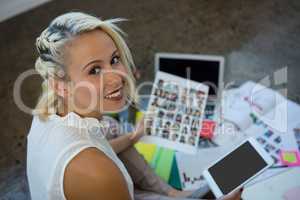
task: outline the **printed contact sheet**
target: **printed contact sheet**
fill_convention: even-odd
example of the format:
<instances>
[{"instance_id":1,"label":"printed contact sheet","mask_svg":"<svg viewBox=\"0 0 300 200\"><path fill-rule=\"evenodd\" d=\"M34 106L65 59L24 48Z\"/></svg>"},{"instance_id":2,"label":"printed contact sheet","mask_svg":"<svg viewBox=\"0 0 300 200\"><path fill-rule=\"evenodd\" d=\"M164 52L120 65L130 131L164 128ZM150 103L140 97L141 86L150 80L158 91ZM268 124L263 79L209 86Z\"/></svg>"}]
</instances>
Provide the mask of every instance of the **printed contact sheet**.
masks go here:
<instances>
[{"instance_id":1,"label":"printed contact sheet","mask_svg":"<svg viewBox=\"0 0 300 200\"><path fill-rule=\"evenodd\" d=\"M142 138L144 142L148 142L187 153L196 153L199 140L199 133L201 126L208 94L208 86L186 79L162 72L158 72L152 90L146 115L146 136Z\"/></svg>"}]
</instances>

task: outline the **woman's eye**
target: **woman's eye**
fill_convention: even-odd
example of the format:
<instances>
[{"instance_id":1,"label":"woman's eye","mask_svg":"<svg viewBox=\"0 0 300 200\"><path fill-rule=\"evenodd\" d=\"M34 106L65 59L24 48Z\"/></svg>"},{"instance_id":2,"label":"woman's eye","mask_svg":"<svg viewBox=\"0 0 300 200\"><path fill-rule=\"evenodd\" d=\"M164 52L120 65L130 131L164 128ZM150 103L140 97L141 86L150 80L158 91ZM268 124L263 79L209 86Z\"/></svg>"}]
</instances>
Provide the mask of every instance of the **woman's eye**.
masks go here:
<instances>
[{"instance_id":1,"label":"woman's eye","mask_svg":"<svg viewBox=\"0 0 300 200\"><path fill-rule=\"evenodd\" d=\"M112 58L111 63L112 65L115 64L119 63L120 59L120 57L118 56L116 56Z\"/></svg>"},{"instance_id":2,"label":"woman's eye","mask_svg":"<svg viewBox=\"0 0 300 200\"><path fill-rule=\"evenodd\" d=\"M101 68L98 66L96 66L92 68L89 72L90 75L96 75L100 73L101 72Z\"/></svg>"}]
</instances>

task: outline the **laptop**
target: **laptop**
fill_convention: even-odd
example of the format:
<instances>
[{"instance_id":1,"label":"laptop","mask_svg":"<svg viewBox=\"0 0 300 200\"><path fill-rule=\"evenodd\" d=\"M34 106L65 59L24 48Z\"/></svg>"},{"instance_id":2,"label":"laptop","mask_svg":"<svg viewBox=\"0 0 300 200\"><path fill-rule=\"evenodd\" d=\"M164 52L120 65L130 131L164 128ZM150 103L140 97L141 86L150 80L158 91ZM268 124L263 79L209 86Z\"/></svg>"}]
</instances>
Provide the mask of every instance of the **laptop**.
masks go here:
<instances>
[{"instance_id":1,"label":"laptop","mask_svg":"<svg viewBox=\"0 0 300 200\"><path fill-rule=\"evenodd\" d=\"M224 69L224 57L220 56L210 55L190 54L169 53L155 53L155 72L160 71L171 74L198 82L203 83L209 86L209 94L206 109L208 115L211 115L214 111L216 104L219 102L223 87ZM210 118L209 116L205 118Z\"/></svg>"}]
</instances>

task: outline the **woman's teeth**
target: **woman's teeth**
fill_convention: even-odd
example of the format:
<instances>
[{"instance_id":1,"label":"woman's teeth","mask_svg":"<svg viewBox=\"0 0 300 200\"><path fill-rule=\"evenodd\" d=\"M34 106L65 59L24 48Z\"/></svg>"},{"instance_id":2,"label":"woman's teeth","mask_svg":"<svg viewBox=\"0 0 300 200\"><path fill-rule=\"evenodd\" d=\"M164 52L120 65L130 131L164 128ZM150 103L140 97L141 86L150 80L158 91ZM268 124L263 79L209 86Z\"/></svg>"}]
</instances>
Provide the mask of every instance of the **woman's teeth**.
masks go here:
<instances>
[{"instance_id":1,"label":"woman's teeth","mask_svg":"<svg viewBox=\"0 0 300 200\"><path fill-rule=\"evenodd\" d=\"M106 96L105 98L109 98L108 99L121 97L121 90L119 90L111 94Z\"/></svg>"}]
</instances>

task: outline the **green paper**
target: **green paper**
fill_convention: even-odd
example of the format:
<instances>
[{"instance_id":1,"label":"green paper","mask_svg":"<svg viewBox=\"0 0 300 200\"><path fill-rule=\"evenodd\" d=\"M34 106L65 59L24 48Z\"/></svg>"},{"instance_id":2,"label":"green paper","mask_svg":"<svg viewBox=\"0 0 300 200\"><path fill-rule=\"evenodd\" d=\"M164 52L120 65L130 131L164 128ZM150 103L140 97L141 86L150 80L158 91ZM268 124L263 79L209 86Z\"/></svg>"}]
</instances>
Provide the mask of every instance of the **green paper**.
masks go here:
<instances>
[{"instance_id":1,"label":"green paper","mask_svg":"<svg viewBox=\"0 0 300 200\"><path fill-rule=\"evenodd\" d=\"M161 177L164 181L168 182L170 177L172 165L173 164L174 154L175 154L173 150L162 148L160 148L157 153L156 157L154 160L154 166L156 174Z\"/></svg>"},{"instance_id":2,"label":"green paper","mask_svg":"<svg viewBox=\"0 0 300 200\"><path fill-rule=\"evenodd\" d=\"M161 147L157 147L154 153L153 159L152 160L150 164L153 169L155 169L157 166L158 160L159 160L162 149Z\"/></svg>"},{"instance_id":3,"label":"green paper","mask_svg":"<svg viewBox=\"0 0 300 200\"><path fill-rule=\"evenodd\" d=\"M178 168L176 159L173 159L173 163L172 165L170 177L169 182L170 185L175 188L179 190L181 190L182 189L181 184Z\"/></svg>"},{"instance_id":4,"label":"green paper","mask_svg":"<svg viewBox=\"0 0 300 200\"><path fill-rule=\"evenodd\" d=\"M285 152L283 156L284 161L291 163L295 163L297 160L296 155L293 153L291 153Z\"/></svg>"}]
</instances>

